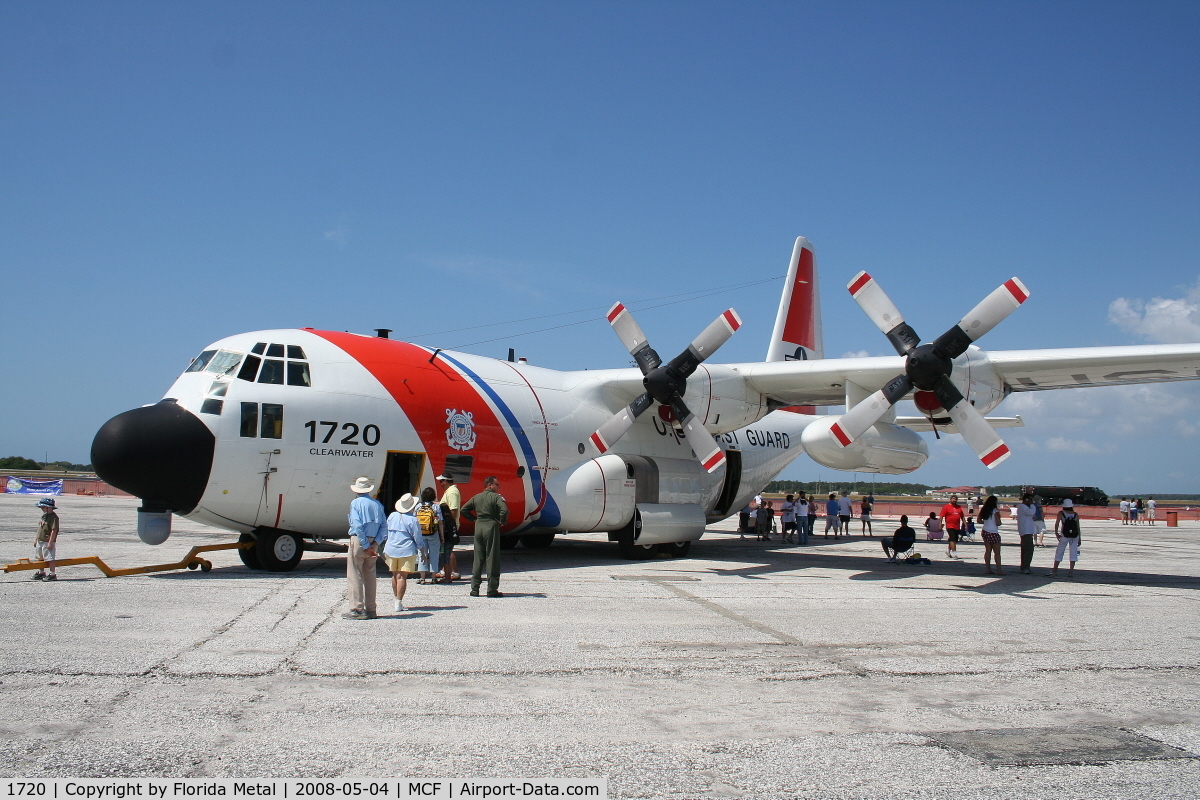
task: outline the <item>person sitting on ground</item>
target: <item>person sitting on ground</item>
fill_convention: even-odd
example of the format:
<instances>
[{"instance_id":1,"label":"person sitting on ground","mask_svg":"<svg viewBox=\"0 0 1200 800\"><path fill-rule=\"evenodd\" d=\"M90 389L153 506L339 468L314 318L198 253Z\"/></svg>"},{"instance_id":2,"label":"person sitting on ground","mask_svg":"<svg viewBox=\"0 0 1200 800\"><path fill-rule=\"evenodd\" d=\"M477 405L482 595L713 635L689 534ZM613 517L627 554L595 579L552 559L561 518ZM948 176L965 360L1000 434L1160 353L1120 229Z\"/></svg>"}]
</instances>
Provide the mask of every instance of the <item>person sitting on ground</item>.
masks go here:
<instances>
[{"instance_id":1,"label":"person sitting on ground","mask_svg":"<svg viewBox=\"0 0 1200 800\"><path fill-rule=\"evenodd\" d=\"M924 522L924 526L927 532L927 540L941 540L943 531L942 522L935 512L931 512L929 516Z\"/></svg>"},{"instance_id":2,"label":"person sitting on ground","mask_svg":"<svg viewBox=\"0 0 1200 800\"><path fill-rule=\"evenodd\" d=\"M900 518L900 526L891 537L886 537L881 540L882 546L890 562L895 562L899 554L906 552L912 549L915 543L916 533L908 524L908 516L903 514Z\"/></svg>"}]
</instances>

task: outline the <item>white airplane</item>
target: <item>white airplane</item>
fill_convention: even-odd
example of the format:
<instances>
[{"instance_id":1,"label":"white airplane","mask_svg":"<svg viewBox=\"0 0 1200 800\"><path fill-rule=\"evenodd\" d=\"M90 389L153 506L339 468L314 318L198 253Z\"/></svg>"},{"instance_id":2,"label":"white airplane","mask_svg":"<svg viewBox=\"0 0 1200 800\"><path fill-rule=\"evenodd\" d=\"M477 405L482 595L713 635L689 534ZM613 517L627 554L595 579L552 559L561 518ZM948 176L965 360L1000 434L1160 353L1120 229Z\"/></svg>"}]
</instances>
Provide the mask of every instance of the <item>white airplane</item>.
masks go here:
<instances>
[{"instance_id":1,"label":"white airplane","mask_svg":"<svg viewBox=\"0 0 1200 800\"><path fill-rule=\"evenodd\" d=\"M897 350L897 357L823 359L816 267L810 243L797 238L765 362L714 365L707 360L742 324L734 310L725 311L678 356L664 364L626 308L618 302L607 317L638 368L565 372L411 344L385 338L310 329L261 331L230 336L205 348L158 403L116 415L95 436L91 459L100 478L142 499L137 530L146 543L159 544L169 536L171 513L236 532L256 545L239 551L247 567L285 572L297 566L304 550L342 550L333 540L347 538L348 487L358 476L369 476L388 510L400 495L431 485L443 470L456 478L465 499L481 489L484 477L498 475L512 514L502 533L530 547L548 546L558 532L607 532L627 558L645 558L661 550L683 556L707 525L735 513L801 453L834 470L901 474L917 470L929 457L926 442L915 430L959 432L985 464L992 468L1010 454L994 428L1021 424L1020 418L985 418L1010 392L1200 379L1200 344L985 352L973 344L1026 300L1030 292L1016 277L1005 282L948 331L925 345L869 274L858 273L847 288ZM922 416L897 418L894 405L911 394ZM816 414L817 406L847 406L843 415Z\"/></svg>"}]
</instances>

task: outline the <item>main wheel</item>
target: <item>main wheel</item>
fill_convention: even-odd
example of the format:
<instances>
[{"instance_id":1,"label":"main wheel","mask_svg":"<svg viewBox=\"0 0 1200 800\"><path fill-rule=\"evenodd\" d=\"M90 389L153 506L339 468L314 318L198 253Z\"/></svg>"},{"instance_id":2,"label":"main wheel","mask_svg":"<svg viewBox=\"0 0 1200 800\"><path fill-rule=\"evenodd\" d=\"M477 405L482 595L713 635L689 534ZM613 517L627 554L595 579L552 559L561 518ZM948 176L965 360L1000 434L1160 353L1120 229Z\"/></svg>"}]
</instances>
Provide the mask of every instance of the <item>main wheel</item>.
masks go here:
<instances>
[{"instance_id":1,"label":"main wheel","mask_svg":"<svg viewBox=\"0 0 1200 800\"><path fill-rule=\"evenodd\" d=\"M239 548L237 552L244 565L251 570L262 570L263 566L260 561L256 552L256 547ZM251 534L245 533L239 537L239 543L252 542L257 542L256 538Z\"/></svg>"},{"instance_id":2,"label":"main wheel","mask_svg":"<svg viewBox=\"0 0 1200 800\"><path fill-rule=\"evenodd\" d=\"M521 536L520 541L523 546L527 548L545 548L550 547L555 537L555 533L526 534Z\"/></svg>"},{"instance_id":3,"label":"main wheel","mask_svg":"<svg viewBox=\"0 0 1200 800\"><path fill-rule=\"evenodd\" d=\"M632 560L645 560L653 558L658 551L658 544L640 545L635 542L631 534L621 535L617 542L622 557Z\"/></svg>"},{"instance_id":4,"label":"main wheel","mask_svg":"<svg viewBox=\"0 0 1200 800\"><path fill-rule=\"evenodd\" d=\"M290 571L298 565L303 555L303 544L299 535L287 531L267 530L260 533L255 549L256 556L264 569L274 572L283 572Z\"/></svg>"},{"instance_id":5,"label":"main wheel","mask_svg":"<svg viewBox=\"0 0 1200 800\"><path fill-rule=\"evenodd\" d=\"M659 545L660 551L675 557L684 557L689 553L692 543L691 541L685 541L681 542L677 542L663 543Z\"/></svg>"}]
</instances>

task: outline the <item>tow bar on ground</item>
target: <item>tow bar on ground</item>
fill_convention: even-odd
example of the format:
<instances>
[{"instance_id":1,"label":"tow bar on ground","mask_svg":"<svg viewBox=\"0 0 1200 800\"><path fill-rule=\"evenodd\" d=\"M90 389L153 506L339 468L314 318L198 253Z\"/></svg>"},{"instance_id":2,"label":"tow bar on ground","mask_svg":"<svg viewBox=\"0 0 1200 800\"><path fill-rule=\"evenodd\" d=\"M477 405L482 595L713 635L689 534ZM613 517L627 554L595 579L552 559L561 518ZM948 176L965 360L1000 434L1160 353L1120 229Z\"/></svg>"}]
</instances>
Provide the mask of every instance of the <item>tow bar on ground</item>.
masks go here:
<instances>
[{"instance_id":1,"label":"tow bar on ground","mask_svg":"<svg viewBox=\"0 0 1200 800\"><path fill-rule=\"evenodd\" d=\"M52 563L57 567L90 564L96 566L108 577L116 577L183 569L199 569L204 572L212 571L212 562L198 557L198 553L253 547L256 542L250 541L193 547L181 561L170 563L119 569L110 568L99 556L84 557L56 560ZM20 559L15 562L4 566L4 572L8 573L22 570L47 569L51 563L46 561L31 561L27 559Z\"/></svg>"}]
</instances>

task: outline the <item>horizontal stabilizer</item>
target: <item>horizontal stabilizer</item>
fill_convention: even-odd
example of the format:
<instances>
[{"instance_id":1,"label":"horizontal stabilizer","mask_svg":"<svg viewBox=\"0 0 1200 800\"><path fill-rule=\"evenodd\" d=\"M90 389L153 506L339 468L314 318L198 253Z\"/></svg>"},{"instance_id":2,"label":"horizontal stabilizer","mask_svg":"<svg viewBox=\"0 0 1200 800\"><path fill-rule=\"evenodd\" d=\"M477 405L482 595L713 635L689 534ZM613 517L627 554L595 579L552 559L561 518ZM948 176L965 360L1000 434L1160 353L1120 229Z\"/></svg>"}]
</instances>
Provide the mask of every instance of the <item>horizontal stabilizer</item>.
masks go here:
<instances>
[{"instance_id":1,"label":"horizontal stabilizer","mask_svg":"<svg viewBox=\"0 0 1200 800\"><path fill-rule=\"evenodd\" d=\"M935 427L926 416L896 416L895 424L917 432L932 432ZM1023 419L1019 416L1012 417L985 417L986 421L994 428L1007 428L1024 427ZM957 434L958 430L949 417L935 417L937 431Z\"/></svg>"}]
</instances>

